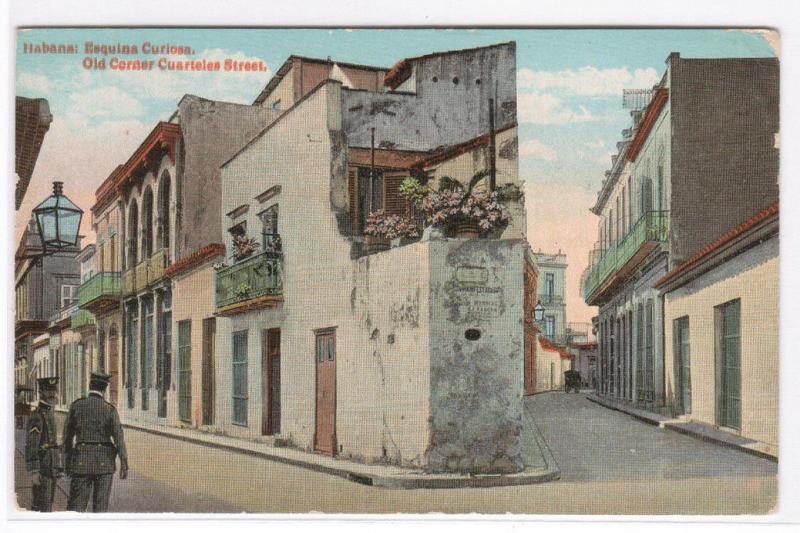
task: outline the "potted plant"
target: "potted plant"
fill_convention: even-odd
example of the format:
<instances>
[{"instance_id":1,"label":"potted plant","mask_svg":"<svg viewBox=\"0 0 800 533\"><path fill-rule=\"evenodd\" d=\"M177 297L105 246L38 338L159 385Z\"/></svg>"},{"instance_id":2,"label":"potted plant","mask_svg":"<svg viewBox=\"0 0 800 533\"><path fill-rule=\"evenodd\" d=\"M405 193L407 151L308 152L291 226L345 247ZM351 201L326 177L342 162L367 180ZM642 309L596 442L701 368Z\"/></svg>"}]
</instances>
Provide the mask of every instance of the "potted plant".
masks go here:
<instances>
[{"instance_id":1,"label":"potted plant","mask_svg":"<svg viewBox=\"0 0 800 533\"><path fill-rule=\"evenodd\" d=\"M365 240L365 248L368 253L385 250L390 247L390 241L400 238L414 238L419 236L419 229L415 223L409 218L393 214L387 214L383 209L369 214L367 218L364 232L366 237Z\"/></svg>"},{"instance_id":2,"label":"potted plant","mask_svg":"<svg viewBox=\"0 0 800 533\"><path fill-rule=\"evenodd\" d=\"M484 170L474 175L465 191L461 183L448 177L443 177L440 182L439 191L430 193L422 200L421 205L428 224L444 229L447 233L464 238L475 238L492 230L506 225L510 219L507 209L500 203L497 192L474 190L475 185L488 174Z\"/></svg>"},{"instance_id":3,"label":"potted plant","mask_svg":"<svg viewBox=\"0 0 800 533\"><path fill-rule=\"evenodd\" d=\"M251 256L260 245L254 238L249 238L244 234L238 234L233 236L233 260L239 261L248 257Z\"/></svg>"}]
</instances>

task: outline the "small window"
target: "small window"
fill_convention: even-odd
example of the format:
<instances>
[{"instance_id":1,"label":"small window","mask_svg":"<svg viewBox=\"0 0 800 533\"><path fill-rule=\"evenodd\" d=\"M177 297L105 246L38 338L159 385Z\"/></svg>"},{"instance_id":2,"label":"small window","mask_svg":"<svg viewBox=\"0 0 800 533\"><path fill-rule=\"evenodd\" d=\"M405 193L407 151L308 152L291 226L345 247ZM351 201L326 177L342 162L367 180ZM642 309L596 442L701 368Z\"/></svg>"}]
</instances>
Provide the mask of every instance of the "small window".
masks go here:
<instances>
[{"instance_id":1,"label":"small window","mask_svg":"<svg viewBox=\"0 0 800 533\"><path fill-rule=\"evenodd\" d=\"M316 346L316 356L318 362L323 362L324 358L324 338L318 336Z\"/></svg>"},{"instance_id":2,"label":"small window","mask_svg":"<svg viewBox=\"0 0 800 533\"><path fill-rule=\"evenodd\" d=\"M459 79L458 77L454 77L452 81L454 85L458 85L460 80Z\"/></svg>"},{"instance_id":3,"label":"small window","mask_svg":"<svg viewBox=\"0 0 800 533\"><path fill-rule=\"evenodd\" d=\"M334 340L332 336L328 338L328 361L333 361L334 359Z\"/></svg>"},{"instance_id":4,"label":"small window","mask_svg":"<svg viewBox=\"0 0 800 533\"><path fill-rule=\"evenodd\" d=\"M246 221L243 221L233 226L228 230L231 235L235 237L235 236L246 235Z\"/></svg>"},{"instance_id":5,"label":"small window","mask_svg":"<svg viewBox=\"0 0 800 533\"><path fill-rule=\"evenodd\" d=\"M438 77L434 76L432 79L433 84L438 82Z\"/></svg>"},{"instance_id":6,"label":"small window","mask_svg":"<svg viewBox=\"0 0 800 533\"><path fill-rule=\"evenodd\" d=\"M78 289L79 285L61 285L61 307L65 307L71 305L77 301Z\"/></svg>"}]
</instances>

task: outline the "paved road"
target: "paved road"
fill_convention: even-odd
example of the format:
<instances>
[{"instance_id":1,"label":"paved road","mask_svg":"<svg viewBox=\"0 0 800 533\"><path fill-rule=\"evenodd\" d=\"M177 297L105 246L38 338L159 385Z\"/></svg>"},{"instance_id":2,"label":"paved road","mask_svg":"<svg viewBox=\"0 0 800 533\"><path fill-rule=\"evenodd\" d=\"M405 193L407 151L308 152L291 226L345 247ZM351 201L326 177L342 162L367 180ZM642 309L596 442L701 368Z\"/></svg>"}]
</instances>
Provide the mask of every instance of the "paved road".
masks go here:
<instances>
[{"instance_id":1,"label":"paved road","mask_svg":"<svg viewBox=\"0 0 800 533\"><path fill-rule=\"evenodd\" d=\"M590 401L583 394L546 393L527 398L526 406L534 417L562 471L561 481L590 481L706 478L754 476L763 477L777 475L777 465L771 461L644 423L630 416L601 406Z\"/></svg>"},{"instance_id":2,"label":"paved road","mask_svg":"<svg viewBox=\"0 0 800 533\"><path fill-rule=\"evenodd\" d=\"M336 477L228 451L178 441L130 429L125 430L132 470L128 480L114 479L110 510L116 512L214 512L303 513L315 511L331 513L377 513L410 512L552 514L713 514L764 513L774 507L777 489L774 463L646 425L627 416L593 404L581 396L555 393L526 398L526 407L532 413L562 468L561 481L529 486L435 490L396 490L360 485Z\"/></svg>"}]
</instances>

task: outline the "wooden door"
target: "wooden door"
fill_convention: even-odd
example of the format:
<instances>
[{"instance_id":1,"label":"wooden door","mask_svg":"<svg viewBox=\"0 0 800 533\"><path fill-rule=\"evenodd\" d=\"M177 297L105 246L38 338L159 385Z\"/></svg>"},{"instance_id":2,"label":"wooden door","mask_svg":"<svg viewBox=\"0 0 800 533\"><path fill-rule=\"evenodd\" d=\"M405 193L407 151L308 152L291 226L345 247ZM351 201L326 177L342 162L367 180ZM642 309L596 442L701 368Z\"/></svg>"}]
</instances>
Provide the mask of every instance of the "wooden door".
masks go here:
<instances>
[{"instance_id":1,"label":"wooden door","mask_svg":"<svg viewBox=\"0 0 800 533\"><path fill-rule=\"evenodd\" d=\"M178 322L178 363L177 367L178 387L178 415L180 420L186 422L191 422L191 322L187 320Z\"/></svg>"},{"instance_id":2,"label":"wooden door","mask_svg":"<svg viewBox=\"0 0 800 533\"><path fill-rule=\"evenodd\" d=\"M741 429L741 362L740 315L740 300L735 300L717 308L716 324L717 334L717 425L735 429Z\"/></svg>"},{"instance_id":3,"label":"wooden door","mask_svg":"<svg viewBox=\"0 0 800 533\"><path fill-rule=\"evenodd\" d=\"M316 358L316 396L315 451L326 454L335 455L336 449L335 421L336 401L335 333L331 331L317 333L315 354Z\"/></svg>"},{"instance_id":4,"label":"wooden door","mask_svg":"<svg viewBox=\"0 0 800 533\"><path fill-rule=\"evenodd\" d=\"M262 410L262 435L273 435L280 434L280 328L262 331Z\"/></svg>"},{"instance_id":5,"label":"wooden door","mask_svg":"<svg viewBox=\"0 0 800 533\"><path fill-rule=\"evenodd\" d=\"M108 371L111 377L110 382L110 403L118 407L119 381L119 368L118 337L116 329L113 327L108 337L109 361Z\"/></svg>"},{"instance_id":6,"label":"wooden door","mask_svg":"<svg viewBox=\"0 0 800 533\"><path fill-rule=\"evenodd\" d=\"M214 377L215 373L215 318L208 318L203 320L203 342L202 365L202 423L206 425L210 425L214 423L215 383Z\"/></svg>"},{"instance_id":7,"label":"wooden door","mask_svg":"<svg viewBox=\"0 0 800 533\"><path fill-rule=\"evenodd\" d=\"M691 412L691 390L689 340L689 316L674 319L673 326L673 334L676 392L679 407L681 414L686 414Z\"/></svg>"}]
</instances>

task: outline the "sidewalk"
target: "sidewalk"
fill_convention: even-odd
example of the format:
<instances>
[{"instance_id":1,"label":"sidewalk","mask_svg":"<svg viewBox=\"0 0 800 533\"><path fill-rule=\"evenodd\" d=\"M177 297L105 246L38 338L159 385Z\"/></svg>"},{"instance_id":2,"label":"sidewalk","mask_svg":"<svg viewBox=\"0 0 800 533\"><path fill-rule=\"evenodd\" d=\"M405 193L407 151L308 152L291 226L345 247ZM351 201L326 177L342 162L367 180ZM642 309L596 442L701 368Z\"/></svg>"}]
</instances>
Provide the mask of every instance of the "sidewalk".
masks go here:
<instances>
[{"instance_id":1,"label":"sidewalk","mask_svg":"<svg viewBox=\"0 0 800 533\"><path fill-rule=\"evenodd\" d=\"M207 433L198 430L136 423L122 423L127 429L145 432L191 443L249 455L340 477L365 485L407 489L422 488L432 489L439 488L488 487L533 484L559 479L560 471L551 452L526 409L523 433L523 453L526 469L516 474L498 475L427 474L419 470L389 465L364 464L306 452L291 448Z\"/></svg>"},{"instance_id":2,"label":"sidewalk","mask_svg":"<svg viewBox=\"0 0 800 533\"><path fill-rule=\"evenodd\" d=\"M678 419L671 419L665 416L633 407L625 403L601 397L595 394L589 394L586 399L603 406L630 415L646 423L655 425L722 446L739 450L746 453L778 462L778 452L776 448L765 443L746 438L727 432L719 430L706 424Z\"/></svg>"}]
</instances>

